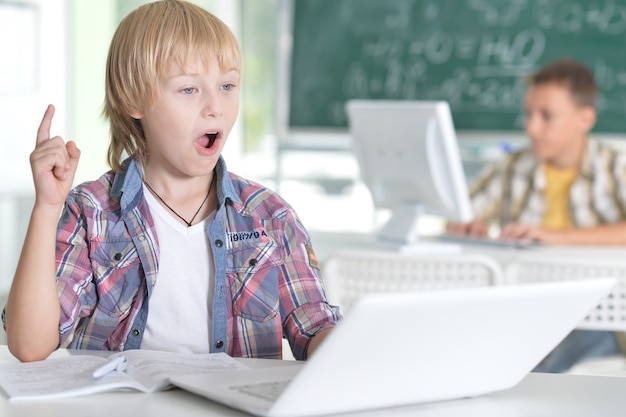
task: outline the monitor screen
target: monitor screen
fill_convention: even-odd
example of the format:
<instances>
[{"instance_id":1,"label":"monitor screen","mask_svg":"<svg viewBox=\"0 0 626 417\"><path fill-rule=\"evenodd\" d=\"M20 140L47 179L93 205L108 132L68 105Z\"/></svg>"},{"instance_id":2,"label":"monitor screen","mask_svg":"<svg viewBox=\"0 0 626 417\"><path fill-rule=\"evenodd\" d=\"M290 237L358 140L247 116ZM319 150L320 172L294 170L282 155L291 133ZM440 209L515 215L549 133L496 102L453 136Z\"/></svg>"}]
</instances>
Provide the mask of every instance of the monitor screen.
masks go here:
<instances>
[{"instance_id":1,"label":"monitor screen","mask_svg":"<svg viewBox=\"0 0 626 417\"><path fill-rule=\"evenodd\" d=\"M448 103L444 101L429 101L349 100L346 105L353 146L363 180L370 191L376 208L391 209L391 219L379 232L380 239L411 243L417 239L417 220L422 213L440 216L452 221L463 222L471 221L473 217L472 209L452 118Z\"/></svg>"}]
</instances>

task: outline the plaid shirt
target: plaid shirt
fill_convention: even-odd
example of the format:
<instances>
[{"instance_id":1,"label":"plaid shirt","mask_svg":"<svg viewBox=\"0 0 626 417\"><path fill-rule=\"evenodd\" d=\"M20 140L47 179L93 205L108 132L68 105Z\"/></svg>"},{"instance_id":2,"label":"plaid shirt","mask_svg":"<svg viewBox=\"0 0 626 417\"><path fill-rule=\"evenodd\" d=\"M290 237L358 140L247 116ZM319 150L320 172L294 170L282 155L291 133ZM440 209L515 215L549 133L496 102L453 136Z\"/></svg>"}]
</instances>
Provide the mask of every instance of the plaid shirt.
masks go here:
<instances>
[{"instance_id":1,"label":"plaid shirt","mask_svg":"<svg viewBox=\"0 0 626 417\"><path fill-rule=\"evenodd\" d=\"M283 333L289 341L296 359L305 359L309 340L320 331L334 326L340 318L339 309L327 303L318 265L307 233L291 207L275 193L259 185L228 172L222 158L216 167L218 189L218 208L214 221L206 228L215 262L215 294L212 307L211 352L224 351L235 357L281 358ZM123 350L139 348L147 319L150 294L157 282L159 259L159 245L153 219L143 194L141 170L135 160L129 159L124 164L125 171L119 174L108 172L96 181L79 185L69 195L59 223L57 242L57 283L61 307L60 328L61 346L79 349Z\"/></svg>"},{"instance_id":2,"label":"plaid shirt","mask_svg":"<svg viewBox=\"0 0 626 417\"><path fill-rule=\"evenodd\" d=\"M546 206L545 196L546 180L542 164L534 155L530 149L524 149L513 153L502 160L487 167L479 176L471 188L472 205L478 219L503 226L511 222L520 222L530 224L541 224ZM626 154L615 149L599 141L588 139L587 146L578 175L571 187L569 194L569 211L573 224L577 227L590 227L602 224L608 224L626 220Z\"/></svg>"}]
</instances>

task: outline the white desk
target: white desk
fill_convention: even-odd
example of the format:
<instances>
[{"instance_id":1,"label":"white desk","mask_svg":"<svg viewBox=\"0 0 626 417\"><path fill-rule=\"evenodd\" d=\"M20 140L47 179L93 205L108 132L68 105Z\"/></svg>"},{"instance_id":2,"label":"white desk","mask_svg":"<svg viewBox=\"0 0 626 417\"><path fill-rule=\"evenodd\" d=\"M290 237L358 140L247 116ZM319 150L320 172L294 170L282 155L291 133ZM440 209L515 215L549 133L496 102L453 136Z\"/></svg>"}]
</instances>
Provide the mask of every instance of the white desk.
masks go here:
<instances>
[{"instance_id":1,"label":"white desk","mask_svg":"<svg viewBox=\"0 0 626 417\"><path fill-rule=\"evenodd\" d=\"M551 374L530 374L518 385L512 389L475 398L341 415L346 417L355 416L386 417L391 416L444 417L456 416L471 417L585 417L593 416L610 417L623 417L626 412L626 378ZM56 417L135 417L142 416L159 417L182 416L186 417L235 416L247 415L178 389L151 394L128 392L105 393L52 401L12 404L8 402L4 394L0 395L0 417L33 417L37 416ZM277 363L267 360L241 359L248 365L261 367ZM3 344L0 348L0 361L14 360ZM293 366L293 362L285 361L285 366ZM316 396L312 390L312 402Z\"/></svg>"},{"instance_id":2,"label":"white desk","mask_svg":"<svg viewBox=\"0 0 626 417\"><path fill-rule=\"evenodd\" d=\"M497 261L504 267L519 257L529 255L541 257L552 257L556 258L569 257L581 259L586 259L590 258L611 261L623 261L626 257L626 246L539 246L526 249L516 249L504 247L494 247L487 245L470 244L461 246L464 253L480 253L491 257ZM380 247L372 234L352 232L338 232L310 231L313 247L320 262L324 261L336 251L341 250L367 249L372 250Z\"/></svg>"}]
</instances>

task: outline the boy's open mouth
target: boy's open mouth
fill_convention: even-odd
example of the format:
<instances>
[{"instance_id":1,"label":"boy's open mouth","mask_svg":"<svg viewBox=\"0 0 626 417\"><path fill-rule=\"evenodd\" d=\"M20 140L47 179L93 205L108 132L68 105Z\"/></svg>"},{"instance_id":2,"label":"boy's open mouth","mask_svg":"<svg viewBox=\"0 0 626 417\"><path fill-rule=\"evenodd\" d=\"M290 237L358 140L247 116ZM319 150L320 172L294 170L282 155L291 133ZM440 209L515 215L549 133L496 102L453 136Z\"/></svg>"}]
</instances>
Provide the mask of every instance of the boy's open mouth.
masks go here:
<instances>
[{"instance_id":1,"label":"boy's open mouth","mask_svg":"<svg viewBox=\"0 0 626 417\"><path fill-rule=\"evenodd\" d=\"M208 141L206 145L206 149L211 148L217 139L218 137L218 133L216 132L207 132L206 135L209 140Z\"/></svg>"}]
</instances>

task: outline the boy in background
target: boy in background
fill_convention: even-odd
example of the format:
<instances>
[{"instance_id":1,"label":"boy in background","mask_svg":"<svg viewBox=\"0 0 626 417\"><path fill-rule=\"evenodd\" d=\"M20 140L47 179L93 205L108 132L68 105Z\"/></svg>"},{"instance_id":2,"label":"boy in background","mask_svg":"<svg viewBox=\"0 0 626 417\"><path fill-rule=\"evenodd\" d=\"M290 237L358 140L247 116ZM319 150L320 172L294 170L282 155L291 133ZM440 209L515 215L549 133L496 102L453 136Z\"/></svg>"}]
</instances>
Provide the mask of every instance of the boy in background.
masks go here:
<instances>
[{"instance_id":1,"label":"boy in background","mask_svg":"<svg viewBox=\"0 0 626 417\"><path fill-rule=\"evenodd\" d=\"M546 244L626 245L626 154L600 141L590 138L589 134L596 121L596 105L598 90L591 72L586 66L571 60L558 60L547 65L529 77L524 103L526 116L525 129L530 141L530 147L514 152L484 170L469 189L476 219L469 224L450 224L447 229L454 234L487 235L488 229L493 226L500 229L500 238L533 240Z\"/></svg>"},{"instance_id":2,"label":"boy in background","mask_svg":"<svg viewBox=\"0 0 626 417\"><path fill-rule=\"evenodd\" d=\"M476 219L468 224L448 224L449 233L486 236L492 226L500 230L499 238L536 241L546 244L626 245L626 154L600 141L589 137L597 118L596 107L598 90L591 71L579 62L565 59L551 62L528 77L528 86L523 103L526 115L525 128L531 146L512 153L484 170L469 189ZM566 370L581 359L613 354L620 351L614 332L574 331L538 366L537 371L560 372Z\"/></svg>"}]
</instances>

